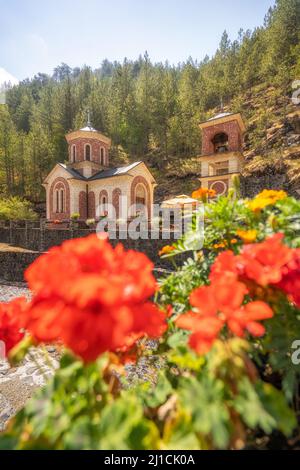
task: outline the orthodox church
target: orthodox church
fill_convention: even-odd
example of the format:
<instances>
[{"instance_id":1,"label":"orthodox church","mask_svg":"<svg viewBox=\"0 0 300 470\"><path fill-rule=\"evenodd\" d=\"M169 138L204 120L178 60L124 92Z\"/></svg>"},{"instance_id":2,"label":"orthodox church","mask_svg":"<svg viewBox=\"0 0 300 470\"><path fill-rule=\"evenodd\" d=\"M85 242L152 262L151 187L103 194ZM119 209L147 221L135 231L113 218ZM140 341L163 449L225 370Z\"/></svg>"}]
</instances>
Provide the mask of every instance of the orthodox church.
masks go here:
<instances>
[{"instance_id":1,"label":"orthodox church","mask_svg":"<svg viewBox=\"0 0 300 470\"><path fill-rule=\"evenodd\" d=\"M58 163L48 175L44 181L43 185L46 191L46 201L47 219L51 221L58 220L69 220L72 214L79 213L81 220L93 219L103 215L96 212L99 205L104 208L110 204L114 207L117 218L127 219L136 214L130 213L130 207L133 212L136 204L142 204L148 209L148 217L151 218L151 210L153 202L153 195L156 184L154 179L144 162L136 162L129 165L117 168L109 167L109 152L111 145L111 140L93 128L88 117L87 126L79 130L67 134L66 138L68 145L68 164ZM126 207L124 212L124 200L126 200Z\"/></svg>"},{"instance_id":2,"label":"orthodox church","mask_svg":"<svg viewBox=\"0 0 300 470\"><path fill-rule=\"evenodd\" d=\"M246 128L240 113L225 113L223 112L204 122L199 125L202 132L202 152L199 158L201 168L200 179L201 187L215 190L217 196L226 194L230 188L234 187L234 179L240 175L244 166L243 145L243 139Z\"/></svg>"}]
</instances>

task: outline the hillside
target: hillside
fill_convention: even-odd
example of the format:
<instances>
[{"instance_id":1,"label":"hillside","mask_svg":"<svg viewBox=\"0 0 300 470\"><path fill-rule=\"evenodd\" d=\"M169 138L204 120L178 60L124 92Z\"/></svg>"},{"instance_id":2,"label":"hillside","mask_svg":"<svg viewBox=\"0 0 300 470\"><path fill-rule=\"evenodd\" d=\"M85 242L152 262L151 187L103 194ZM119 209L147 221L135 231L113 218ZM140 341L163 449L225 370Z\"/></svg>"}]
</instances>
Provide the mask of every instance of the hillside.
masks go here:
<instances>
[{"instance_id":1,"label":"hillside","mask_svg":"<svg viewBox=\"0 0 300 470\"><path fill-rule=\"evenodd\" d=\"M66 133L85 126L88 108L91 113L93 127L111 138L113 143L110 164L116 166L143 159L154 173L158 183L156 194L157 201L178 193L190 193L198 184L200 141L199 123L219 112L221 100L226 111L241 112L247 127L245 146L246 164L242 186L249 193L271 185L282 186L295 194L299 178L299 107L292 103L292 83L300 77L300 0L276 0L274 7L267 12L262 25L251 31L240 31L236 39L230 39L226 31L222 35L218 49L212 57L205 57L201 61L190 58L176 65L153 63L147 52L135 60L111 61L104 59L97 70L87 66L73 68L63 63L55 68L52 75L41 73L14 86L6 94L6 105L0 105L0 196L18 195L40 203L46 198L41 183L57 162L64 162L67 158ZM259 185L256 179L261 176Z\"/></svg>"},{"instance_id":2,"label":"hillside","mask_svg":"<svg viewBox=\"0 0 300 470\"><path fill-rule=\"evenodd\" d=\"M223 109L227 112L232 111L241 112L245 121L247 129L244 146L245 164L242 182L245 194L250 196L262 188L283 188L295 196L300 197L296 190L300 190L300 106L293 104L291 98L285 94L281 88L276 88L265 84L256 87L238 96ZM165 161L162 158L159 169L153 166L152 171L156 174L158 185L156 192L157 201L173 195L183 193L190 193L199 186L197 179L200 173L200 164L197 156L183 158L174 156ZM207 119L219 112L218 107L207 111ZM150 167L153 160L153 154L145 157ZM201 135L199 129L199 155L200 151ZM240 106L235 103L242 103Z\"/></svg>"}]
</instances>

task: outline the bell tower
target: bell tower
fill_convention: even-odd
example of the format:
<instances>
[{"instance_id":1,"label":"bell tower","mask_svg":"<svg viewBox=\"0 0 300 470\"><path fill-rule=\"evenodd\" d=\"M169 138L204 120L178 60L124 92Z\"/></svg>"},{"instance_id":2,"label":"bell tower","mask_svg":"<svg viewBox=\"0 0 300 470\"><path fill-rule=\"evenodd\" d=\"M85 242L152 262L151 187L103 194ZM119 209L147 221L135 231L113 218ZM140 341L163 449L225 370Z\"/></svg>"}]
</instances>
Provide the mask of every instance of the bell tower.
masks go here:
<instances>
[{"instance_id":1,"label":"bell tower","mask_svg":"<svg viewBox=\"0 0 300 470\"><path fill-rule=\"evenodd\" d=\"M201 175L199 179L201 183L201 187L215 190L217 195L222 195L227 194L228 190L233 186L234 177L239 176L244 166L243 147L243 137L246 129L240 113L220 113L214 117L200 124L199 126L202 132L202 152L200 157L201 167Z\"/></svg>"}]
</instances>

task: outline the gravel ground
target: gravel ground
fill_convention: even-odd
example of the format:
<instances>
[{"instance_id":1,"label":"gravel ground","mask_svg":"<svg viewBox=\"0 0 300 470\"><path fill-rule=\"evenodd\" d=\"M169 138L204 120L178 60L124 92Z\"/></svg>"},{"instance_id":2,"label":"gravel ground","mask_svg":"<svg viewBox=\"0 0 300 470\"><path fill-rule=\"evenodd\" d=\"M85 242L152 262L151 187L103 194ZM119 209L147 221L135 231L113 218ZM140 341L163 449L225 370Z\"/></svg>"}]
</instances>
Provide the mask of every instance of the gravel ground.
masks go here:
<instances>
[{"instance_id":1,"label":"gravel ground","mask_svg":"<svg viewBox=\"0 0 300 470\"><path fill-rule=\"evenodd\" d=\"M51 368L45 362L44 353L37 349L33 349L20 366L12 369L6 361L0 361L0 431L4 430L5 426L10 418L20 410L25 405L27 401L32 395L35 389L45 384L48 378L52 376L58 364L58 360L51 356Z\"/></svg>"},{"instance_id":2,"label":"gravel ground","mask_svg":"<svg viewBox=\"0 0 300 470\"><path fill-rule=\"evenodd\" d=\"M0 280L0 302L6 302L18 297L25 296L29 298L30 297L29 290L24 283L15 283L14 285L8 284L7 284L3 281Z\"/></svg>"},{"instance_id":3,"label":"gravel ground","mask_svg":"<svg viewBox=\"0 0 300 470\"><path fill-rule=\"evenodd\" d=\"M11 368L6 360L0 360L0 432L3 431L9 419L13 416L25 405L27 401L32 395L35 389L44 385L47 379L53 375L56 367L59 365L59 357L54 347L47 347L52 363L50 368L45 359L45 353L41 349L33 348L26 357L21 365L15 368ZM154 356L144 358L136 365L129 365L126 367L127 377L127 387L141 381L149 381L154 383L157 375L157 371L163 366L162 362ZM5 302L17 297L23 296L30 297L30 292L24 283L14 283L13 285L0 280L0 302ZM145 348L155 349L155 341L149 341Z\"/></svg>"},{"instance_id":4,"label":"gravel ground","mask_svg":"<svg viewBox=\"0 0 300 470\"><path fill-rule=\"evenodd\" d=\"M18 411L23 407L36 388L43 385L47 379L53 374L55 369L59 365L54 353L53 348L48 351L53 355L51 356L52 368L45 364L45 359L44 352L34 348L26 357L22 364L16 368L11 368L6 360L0 360L0 431L3 430L8 420ZM0 281L0 302L6 302L18 297L23 296L30 297L29 291L24 284L16 283L13 285Z\"/></svg>"},{"instance_id":5,"label":"gravel ground","mask_svg":"<svg viewBox=\"0 0 300 470\"><path fill-rule=\"evenodd\" d=\"M23 407L31 396L36 388L43 386L46 382L54 373L59 364L57 354L53 348L50 349L48 358L46 361L44 351L39 349L33 348L25 358L21 365L15 368L10 367L6 360L0 360L0 431L2 431L9 419Z\"/></svg>"}]
</instances>

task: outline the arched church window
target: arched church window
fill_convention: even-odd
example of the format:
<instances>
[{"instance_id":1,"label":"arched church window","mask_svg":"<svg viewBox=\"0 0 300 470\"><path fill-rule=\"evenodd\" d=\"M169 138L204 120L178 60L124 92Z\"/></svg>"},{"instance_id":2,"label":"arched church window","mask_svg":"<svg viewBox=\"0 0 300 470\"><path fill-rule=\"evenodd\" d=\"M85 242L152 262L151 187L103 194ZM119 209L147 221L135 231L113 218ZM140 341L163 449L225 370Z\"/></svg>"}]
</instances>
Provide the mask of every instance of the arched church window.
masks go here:
<instances>
[{"instance_id":1,"label":"arched church window","mask_svg":"<svg viewBox=\"0 0 300 470\"><path fill-rule=\"evenodd\" d=\"M108 213L108 194L106 190L102 190L100 193L99 202L99 211L98 211L100 216L106 216Z\"/></svg>"},{"instance_id":2,"label":"arched church window","mask_svg":"<svg viewBox=\"0 0 300 470\"><path fill-rule=\"evenodd\" d=\"M90 161L91 159L91 148L90 144L86 144L85 149L85 160Z\"/></svg>"},{"instance_id":3,"label":"arched church window","mask_svg":"<svg viewBox=\"0 0 300 470\"><path fill-rule=\"evenodd\" d=\"M64 191L62 188L60 191L60 212L63 213L65 209L64 208Z\"/></svg>"},{"instance_id":4,"label":"arched church window","mask_svg":"<svg viewBox=\"0 0 300 470\"><path fill-rule=\"evenodd\" d=\"M59 189L56 189L54 195L55 193L55 212L58 213L64 213L65 211L65 192L63 188Z\"/></svg>"},{"instance_id":5,"label":"arched church window","mask_svg":"<svg viewBox=\"0 0 300 470\"><path fill-rule=\"evenodd\" d=\"M72 147L72 162L76 162L76 147L74 144Z\"/></svg>"},{"instance_id":6,"label":"arched church window","mask_svg":"<svg viewBox=\"0 0 300 470\"><path fill-rule=\"evenodd\" d=\"M212 142L214 146L214 152L217 153L222 153L228 151L228 135L225 133L218 133L213 137Z\"/></svg>"},{"instance_id":7,"label":"arched church window","mask_svg":"<svg viewBox=\"0 0 300 470\"><path fill-rule=\"evenodd\" d=\"M58 188L55 192L55 212L58 213L60 212L60 207L59 196L59 192Z\"/></svg>"},{"instance_id":8,"label":"arched church window","mask_svg":"<svg viewBox=\"0 0 300 470\"><path fill-rule=\"evenodd\" d=\"M106 208L107 203L107 199L105 195L104 194L101 198L100 204L104 207L102 208Z\"/></svg>"},{"instance_id":9,"label":"arched church window","mask_svg":"<svg viewBox=\"0 0 300 470\"><path fill-rule=\"evenodd\" d=\"M136 204L140 204L145 205L146 203L146 192L145 188L143 184L138 184L136 188L136 193L135 202Z\"/></svg>"}]
</instances>

